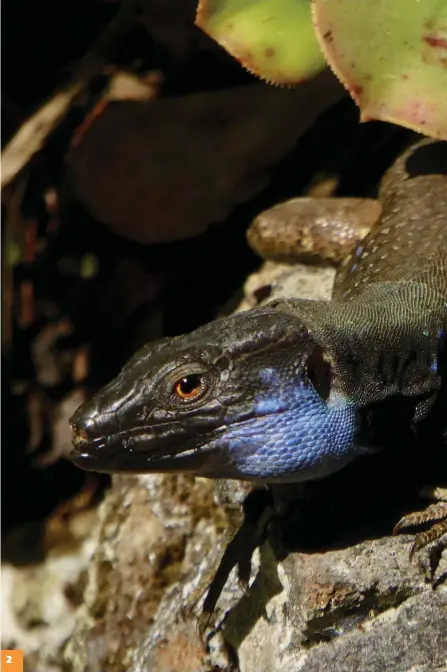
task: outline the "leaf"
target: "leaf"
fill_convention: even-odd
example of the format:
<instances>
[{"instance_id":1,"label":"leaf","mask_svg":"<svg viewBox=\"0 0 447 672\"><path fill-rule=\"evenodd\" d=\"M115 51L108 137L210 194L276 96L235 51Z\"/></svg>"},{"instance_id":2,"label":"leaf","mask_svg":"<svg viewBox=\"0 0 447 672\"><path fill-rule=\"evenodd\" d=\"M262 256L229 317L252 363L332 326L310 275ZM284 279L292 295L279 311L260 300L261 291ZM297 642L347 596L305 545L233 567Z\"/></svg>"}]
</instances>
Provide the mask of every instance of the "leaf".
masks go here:
<instances>
[{"instance_id":1,"label":"leaf","mask_svg":"<svg viewBox=\"0 0 447 672\"><path fill-rule=\"evenodd\" d=\"M211 225L224 221L238 204L248 201L269 184L273 167L288 154L322 111L341 98L344 89L328 69L321 76L295 89L285 90L260 84L148 101L116 101L98 109L103 113L91 115L88 122L82 125L83 133L77 133L67 158L71 183L75 193L94 217L128 240L149 244L185 239L201 233Z\"/></svg>"},{"instance_id":2,"label":"leaf","mask_svg":"<svg viewBox=\"0 0 447 672\"><path fill-rule=\"evenodd\" d=\"M330 66L348 90L361 109L361 121L376 119L392 122L438 138L447 139L447 0L314 0L313 5L314 26L321 46Z\"/></svg>"},{"instance_id":3,"label":"leaf","mask_svg":"<svg viewBox=\"0 0 447 672\"><path fill-rule=\"evenodd\" d=\"M200 0L197 11L196 25L216 41L240 62L243 67L265 80L280 85L293 86L314 76L326 66L313 28L310 7L310 0Z\"/></svg>"}]
</instances>

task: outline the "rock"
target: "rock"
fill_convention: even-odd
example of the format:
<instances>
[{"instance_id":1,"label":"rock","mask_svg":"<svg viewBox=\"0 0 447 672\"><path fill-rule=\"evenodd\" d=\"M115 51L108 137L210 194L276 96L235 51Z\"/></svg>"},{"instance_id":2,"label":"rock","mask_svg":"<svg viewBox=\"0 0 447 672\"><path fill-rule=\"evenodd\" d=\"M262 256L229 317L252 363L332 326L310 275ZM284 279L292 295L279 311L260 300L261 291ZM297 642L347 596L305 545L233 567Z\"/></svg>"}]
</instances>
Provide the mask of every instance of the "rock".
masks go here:
<instances>
[{"instance_id":1,"label":"rock","mask_svg":"<svg viewBox=\"0 0 447 672\"><path fill-rule=\"evenodd\" d=\"M168 588L185 579L204 557L208 557L219 536L217 529L223 526L223 517L214 505L211 482L193 478L153 475L141 477L116 477L111 489L100 508L100 529L90 567L84 605L80 609L76 628L67 648L66 655L73 671L107 672L139 669L135 662L149 632L155 631L158 626L157 609ZM166 656L183 664L185 655L183 648L187 647L191 657L197 653L197 647L186 645L189 640L185 627L172 653ZM174 601L177 613L183 603L182 599Z\"/></svg>"},{"instance_id":2,"label":"rock","mask_svg":"<svg viewBox=\"0 0 447 672\"><path fill-rule=\"evenodd\" d=\"M284 590L267 604L265 618L259 618L250 633L238 649L240 669L244 671L265 670L271 672L290 670L322 671L397 672L412 669L434 669L447 662L447 587L433 591L416 564L409 563L407 539L401 538L385 538L338 551L330 551L323 554L292 554L278 568Z\"/></svg>"},{"instance_id":3,"label":"rock","mask_svg":"<svg viewBox=\"0 0 447 672\"><path fill-rule=\"evenodd\" d=\"M95 511L85 509L64 522L63 529L54 531L45 556L42 540L42 524L33 522L16 529L3 540L2 555L11 562L2 561L2 648L7 649L21 649L24 653L25 669L34 672L62 672L62 652L74 628L79 604L82 599L85 577L94 548L96 535L92 530L97 527ZM46 538L50 535L50 521L46 529Z\"/></svg>"}]
</instances>

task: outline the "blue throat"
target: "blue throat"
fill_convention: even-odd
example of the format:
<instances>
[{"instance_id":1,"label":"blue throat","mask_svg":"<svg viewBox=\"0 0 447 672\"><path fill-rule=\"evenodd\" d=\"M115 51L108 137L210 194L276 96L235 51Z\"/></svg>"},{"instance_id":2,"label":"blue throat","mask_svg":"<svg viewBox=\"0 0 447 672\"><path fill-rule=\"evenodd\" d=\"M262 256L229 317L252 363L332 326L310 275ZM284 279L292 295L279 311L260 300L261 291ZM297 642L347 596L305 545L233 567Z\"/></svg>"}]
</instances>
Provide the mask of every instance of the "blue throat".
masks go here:
<instances>
[{"instance_id":1,"label":"blue throat","mask_svg":"<svg viewBox=\"0 0 447 672\"><path fill-rule=\"evenodd\" d=\"M254 400L254 417L239 422L230 416L226 419L223 435L209 446L223 444L241 476L251 479L262 479L270 481L298 481L321 477L338 469L365 449L355 444L357 425L357 405L334 393L327 402L323 401L310 383L306 383L301 379L286 385L276 384L278 375L274 369L264 369L259 373L264 382L274 383Z\"/></svg>"}]
</instances>

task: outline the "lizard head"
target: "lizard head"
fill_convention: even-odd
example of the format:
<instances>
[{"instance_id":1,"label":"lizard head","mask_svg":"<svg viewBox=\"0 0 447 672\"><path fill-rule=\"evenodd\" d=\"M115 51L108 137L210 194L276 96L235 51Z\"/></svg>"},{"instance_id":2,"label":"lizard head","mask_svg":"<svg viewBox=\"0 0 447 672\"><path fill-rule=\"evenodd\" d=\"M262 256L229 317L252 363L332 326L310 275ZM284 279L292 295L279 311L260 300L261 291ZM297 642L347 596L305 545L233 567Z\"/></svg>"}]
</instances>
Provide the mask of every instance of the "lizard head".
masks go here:
<instances>
[{"instance_id":1,"label":"lizard head","mask_svg":"<svg viewBox=\"0 0 447 672\"><path fill-rule=\"evenodd\" d=\"M268 306L212 322L188 335L151 343L139 350L125 366L119 376L79 408L71 419L74 449L70 456L75 464L89 470L116 473L188 472L207 477L253 480L296 480L312 478L340 467L352 444L355 421L355 409L332 390L332 370L330 358L301 320L288 312Z\"/></svg>"}]
</instances>

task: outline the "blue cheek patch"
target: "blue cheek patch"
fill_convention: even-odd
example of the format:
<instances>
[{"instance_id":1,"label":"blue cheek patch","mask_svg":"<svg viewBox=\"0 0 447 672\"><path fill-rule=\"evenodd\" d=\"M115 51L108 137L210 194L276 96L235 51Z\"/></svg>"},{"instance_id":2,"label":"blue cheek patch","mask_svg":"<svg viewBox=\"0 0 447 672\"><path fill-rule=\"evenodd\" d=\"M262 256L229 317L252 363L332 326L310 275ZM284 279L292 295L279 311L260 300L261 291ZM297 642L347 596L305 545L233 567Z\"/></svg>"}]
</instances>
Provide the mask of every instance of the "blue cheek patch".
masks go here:
<instances>
[{"instance_id":1,"label":"blue cheek patch","mask_svg":"<svg viewBox=\"0 0 447 672\"><path fill-rule=\"evenodd\" d=\"M279 383L279 375L275 368L268 367L259 370L258 375L260 379L263 383L272 385Z\"/></svg>"},{"instance_id":2,"label":"blue cheek patch","mask_svg":"<svg viewBox=\"0 0 447 672\"><path fill-rule=\"evenodd\" d=\"M254 401L255 417L249 420L227 425L225 437L229 453L239 472L249 478L266 478L270 480L296 481L319 477L336 470L355 456L356 406L339 395L325 404L311 385L298 381L297 385L279 390L264 391L264 395Z\"/></svg>"},{"instance_id":3,"label":"blue cheek patch","mask_svg":"<svg viewBox=\"0 0 447 672\"><path fill-rule=\"evenodd\" d=\"M278 395L272 395L271 397L267 397L255 403L255 410L257 415L261 416L286 411L289 407L287 401L282 397Z\"/></svg>"}]
</instances>

